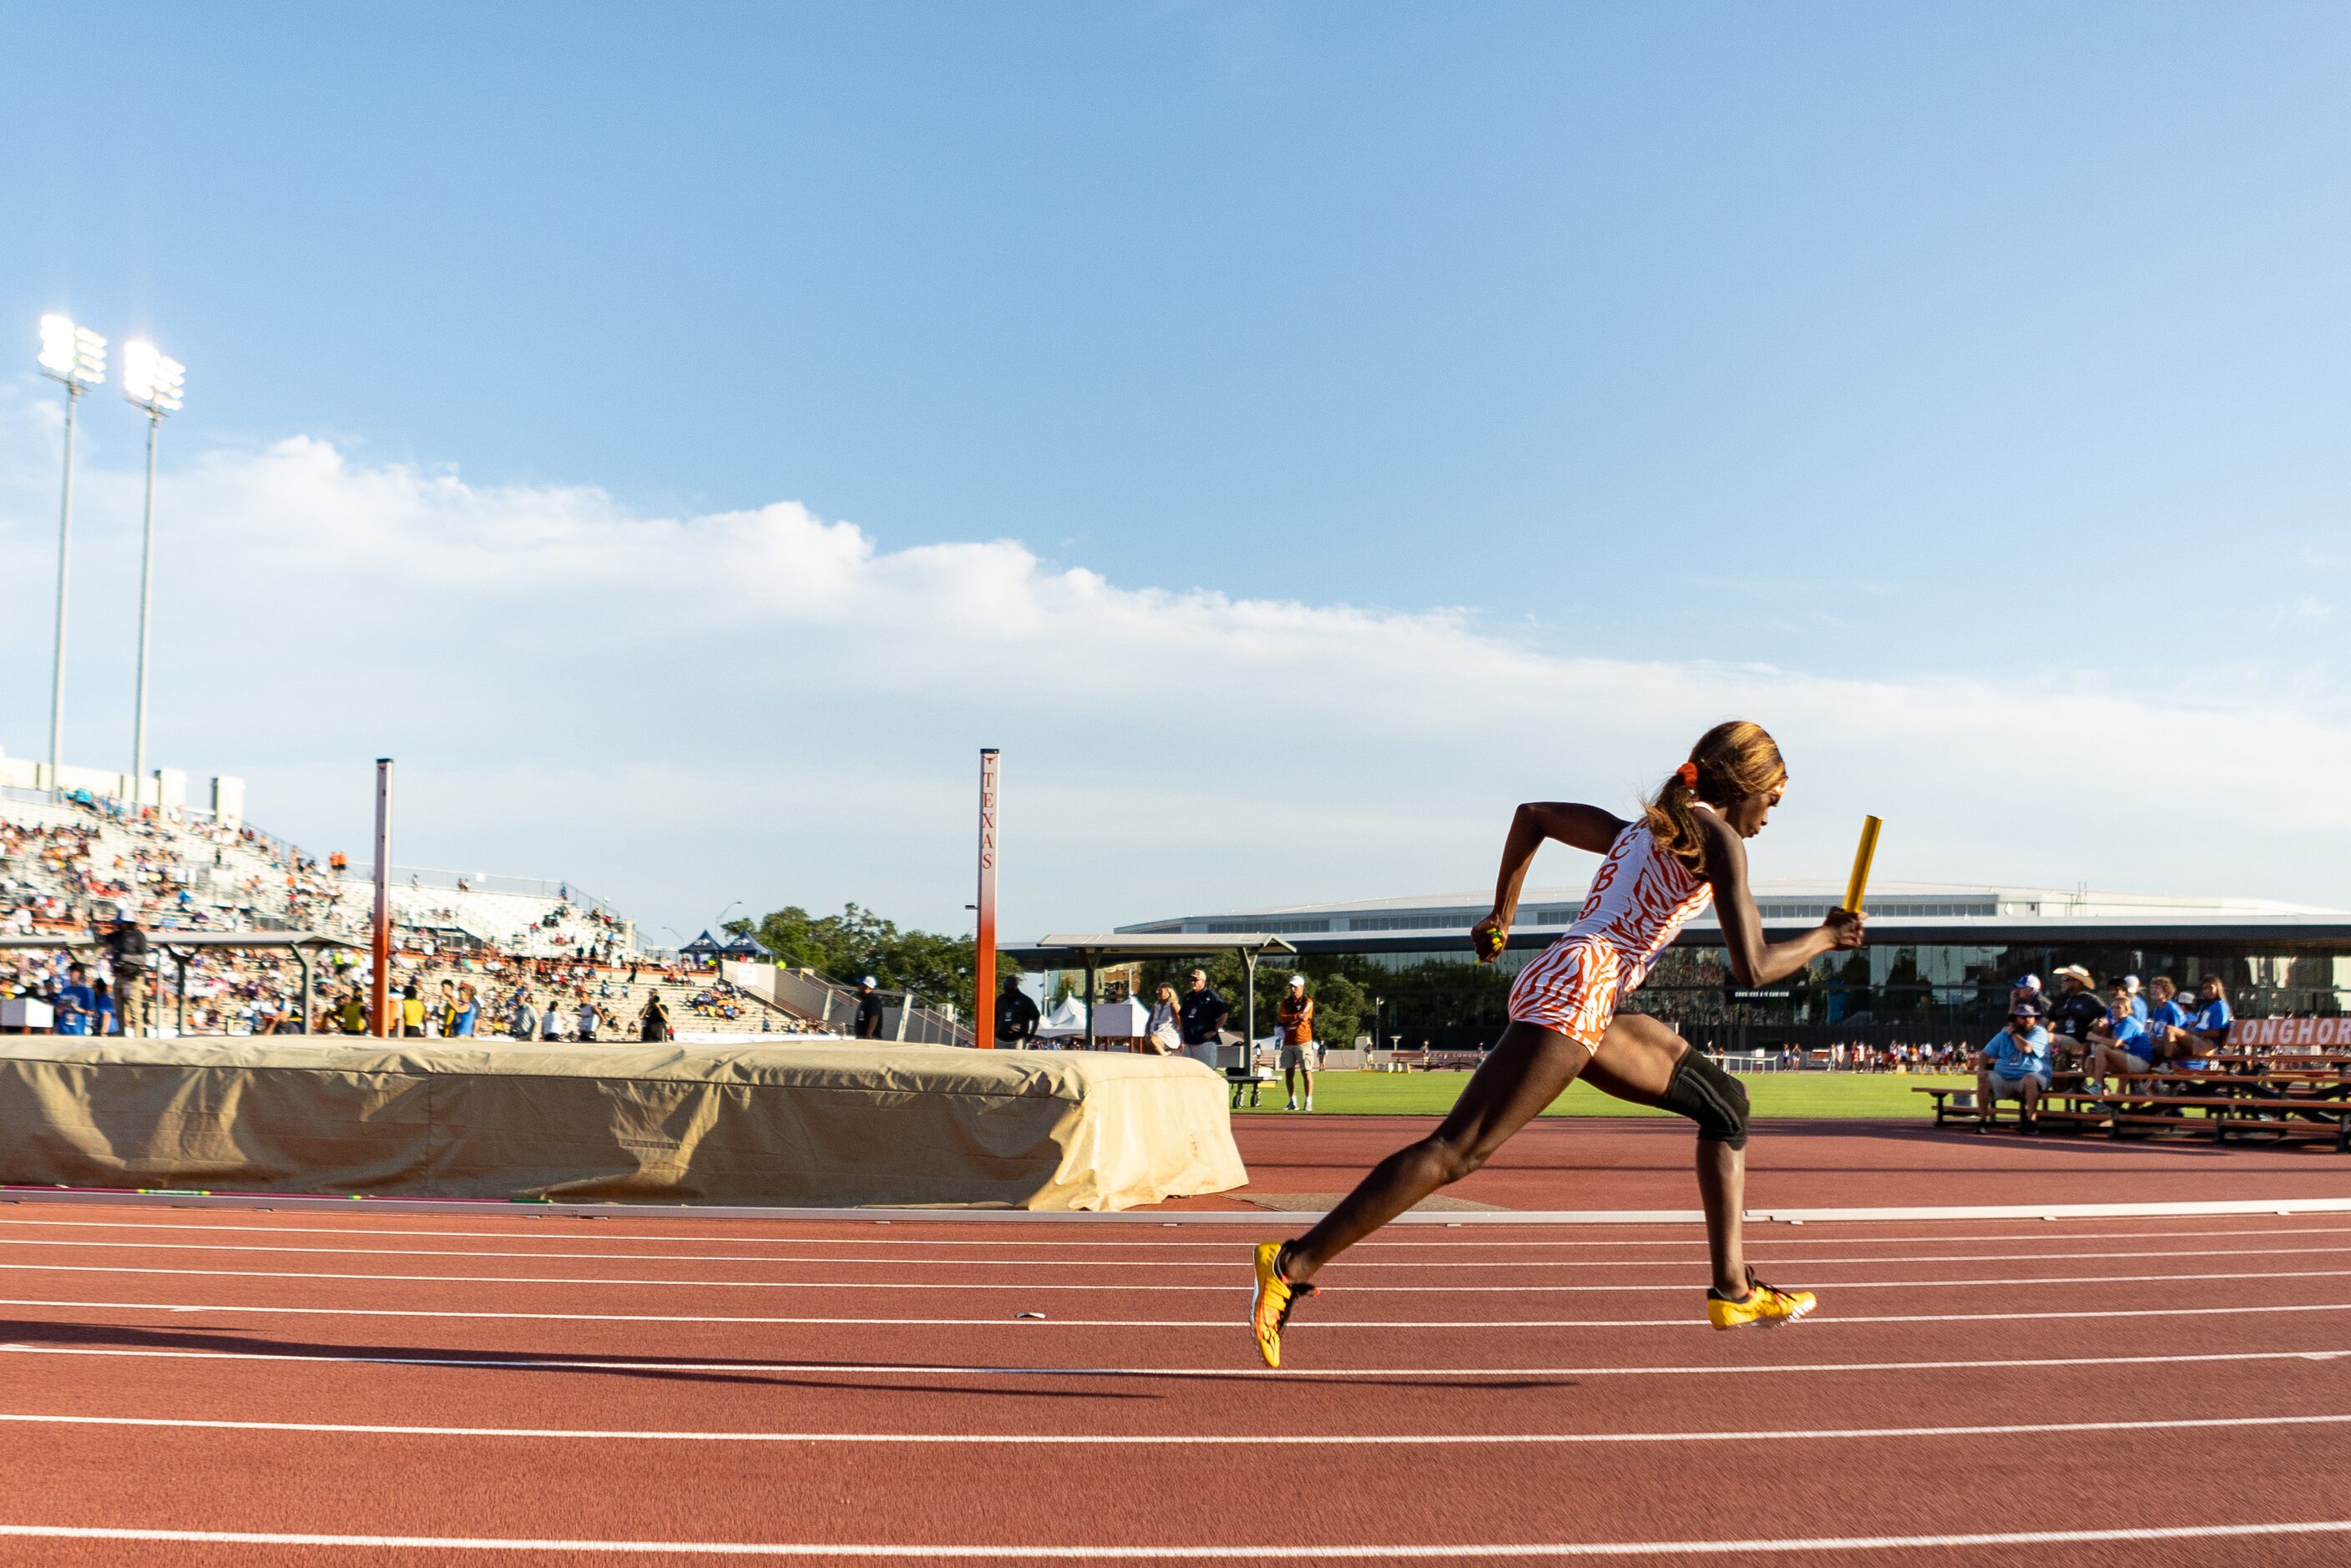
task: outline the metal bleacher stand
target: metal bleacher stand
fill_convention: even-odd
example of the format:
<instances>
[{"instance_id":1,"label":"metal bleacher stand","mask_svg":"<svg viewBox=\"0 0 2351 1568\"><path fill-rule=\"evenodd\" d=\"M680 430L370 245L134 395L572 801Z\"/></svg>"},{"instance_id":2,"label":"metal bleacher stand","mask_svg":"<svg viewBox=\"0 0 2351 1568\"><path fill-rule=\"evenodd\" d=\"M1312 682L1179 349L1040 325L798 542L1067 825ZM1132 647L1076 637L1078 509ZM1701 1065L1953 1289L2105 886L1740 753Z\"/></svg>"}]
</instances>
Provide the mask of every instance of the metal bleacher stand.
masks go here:
<instances>
[{"instance_id":1,"label":"metal bleacher stand","mask_svg":"<svg viewBox=\"0 0 2351 1568\"><path fill-rule=\"evenodd\" d=\"M189 957L200 950L282 950L292 954L301 973L302 1033L309 1033L315 1009L314 986L316 959L328 949L364 950L367 945L351 939L316 932L199 932L145 927L152 952L170 958L178 972L176 1028L184 1034L186 1002L186 973ZM0 950L89 951L101 946L96 933L88 931L77 936L42 935L0 936ZM152 972L159 1003L162 982L162 967L159 962Z\"/></svg>"},{"instance_id":2,"label":"metal bleacher stand","mask_svg":"<svg viewBox=\"0 0 2351 1568\"><path fill-rule=\"evenodd\" d=\"M1228 952L1240 956L1245 967L1243 1040L1235 1062L1222 1062L1225 1047L1218 1053L1237 1108L1244 1090L1254 1096L1273 1075L1259 1070L1254 1059L1254 998L1256 971L1259 959L1269 954L1296 954L1296 946L1274 934L1113 933L1093 935L1049 935L1029 946L999 949L1026 967L1083 968L1087 1010L1086 1049L1094 1049L1093 1006L1097 974L1104 961L1152 957L1191 957Z\"/></svg>"}]
</instances>

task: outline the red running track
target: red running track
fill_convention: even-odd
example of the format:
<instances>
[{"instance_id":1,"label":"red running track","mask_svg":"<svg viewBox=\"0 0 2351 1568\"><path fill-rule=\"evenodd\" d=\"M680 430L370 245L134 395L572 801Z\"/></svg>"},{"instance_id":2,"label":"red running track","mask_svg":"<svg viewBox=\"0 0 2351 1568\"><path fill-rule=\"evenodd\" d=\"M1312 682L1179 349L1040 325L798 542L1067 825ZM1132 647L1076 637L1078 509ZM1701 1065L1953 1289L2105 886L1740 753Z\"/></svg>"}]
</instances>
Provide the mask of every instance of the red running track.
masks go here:
<instances>
[{"instance_id":1,"label":"red running track","mask_svg":"<svg viewBox=\"0 0 2351 1568\"><path fill-rule=\"evenodd\" d=\"M1750 1145L1749 1205L1760 1208L2158 1202L2351 1195L2351 1160L2312 1144L2276 1148L1972 1132L1899 1121L1759 1121ZM1540 1118L1517 1134L1488 1166L1447 1191L1449 1196L1503 1207L1538 1210L1696 1208L1688 1124L1666 1119ZM1373 1164L1432 1124L1420 1118L1266 1115L1235 1118L1235 1135L1250 1172L1249 1195L1343 1193ZM1229 1197L1178 1207L1241 1207Z\"/></svg>"},{"instance_id":2,"label":"red running track","mask_svg":"<svg viewBox=\"0 0 2351 1568\"><path fill-rule=\"evenodd\" d=\"M0 1497L0 1562L35 1563L950 1562L1668 1562L1749 1555L1839 1563L2321 1563L2351 1558L2351 1216L1756 1226L1750 1247L1764 1277L1822 1292L1819 1318L1786 1330L1718 1335L1699 1324L1703 1249L1694 1227L1491 1225L1390 1229L1334 1265L1294 1323L1284 1373L1258 1369L1244 1326L1248 1228L1102 1224L584 1218L522 1211L199 1210L25 1202L0 1206L0 1422L10 1484Z\"/></svg>"}]
</instances>

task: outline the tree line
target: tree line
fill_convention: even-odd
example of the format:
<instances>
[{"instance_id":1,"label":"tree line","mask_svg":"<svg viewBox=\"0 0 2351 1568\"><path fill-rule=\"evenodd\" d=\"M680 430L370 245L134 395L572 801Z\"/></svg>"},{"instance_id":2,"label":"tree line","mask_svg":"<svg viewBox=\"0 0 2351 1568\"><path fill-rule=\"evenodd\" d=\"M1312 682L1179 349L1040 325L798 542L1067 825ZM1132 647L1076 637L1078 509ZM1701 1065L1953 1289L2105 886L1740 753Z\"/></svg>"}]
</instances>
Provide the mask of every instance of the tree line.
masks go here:
<instances>
[{"instance_id":1,"label":"tree line","mask_svg":"<svg viewBox=\"0 0 2351 1568\"><path fill-rule=\"evenodd\" d=\"M1462 962L1434 958L1398 969L1355 954L1276 955L1260 961L1257 973L1256 1018L1259 1035L1271 1032L1277 1007L1293 972L1305 974L1317 1008L1317 1038L1342 1049L1373 1030L1376 998L1381 1046L1398 1035L1408 1050L1425 1042L1453 1050L1489 1043L1504 1020L1510 974L1468 961L1466 948ZM904 927L852 902L838 915L815 915L797 905L725 924L729 936L752 936L783 966L808 969L843 986L871 974L883 991L911 991L925 1005L952 1004L964 1018L974 1009L975 939ZM1161 982L1184 992L1190 969L1201 967L1231 1009L1230 1028L1238 1031L1245 1017L1246 966L1232 953L1149 959L1142 964L1139 999L1148 1005ZM998 952L998 980L1022 973L1020 965Z\"/></svg>"}]
</instances>

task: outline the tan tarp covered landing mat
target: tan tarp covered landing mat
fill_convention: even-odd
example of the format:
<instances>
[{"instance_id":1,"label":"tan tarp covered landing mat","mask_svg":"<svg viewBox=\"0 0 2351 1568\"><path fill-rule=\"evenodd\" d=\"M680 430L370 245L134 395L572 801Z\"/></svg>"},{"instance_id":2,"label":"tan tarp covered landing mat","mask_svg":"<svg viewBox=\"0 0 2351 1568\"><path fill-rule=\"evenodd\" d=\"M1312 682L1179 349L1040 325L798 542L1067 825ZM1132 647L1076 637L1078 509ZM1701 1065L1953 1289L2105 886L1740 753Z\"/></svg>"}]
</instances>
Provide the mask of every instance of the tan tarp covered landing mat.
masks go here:
<instances>
[{"instance_id":1,"label":"tan tarp covered landing mat","mask_svg":"<svg viewBox=\"0 0 2351 1568\"><path fill-rule=\"evenodd\" d=\"M16 1184L486 1198L541 1197L810 1206L928 1205L1109 1210L1236 1187L1247 1180L1231 1133L1223 1079L1193 1060L1093 1052L998 1052L907 1045L466 1047L460 1041L311 1042L278 1038L87 1041L65 1036L0 1037L0 1181Z\"/></svg>"}]
</instances>

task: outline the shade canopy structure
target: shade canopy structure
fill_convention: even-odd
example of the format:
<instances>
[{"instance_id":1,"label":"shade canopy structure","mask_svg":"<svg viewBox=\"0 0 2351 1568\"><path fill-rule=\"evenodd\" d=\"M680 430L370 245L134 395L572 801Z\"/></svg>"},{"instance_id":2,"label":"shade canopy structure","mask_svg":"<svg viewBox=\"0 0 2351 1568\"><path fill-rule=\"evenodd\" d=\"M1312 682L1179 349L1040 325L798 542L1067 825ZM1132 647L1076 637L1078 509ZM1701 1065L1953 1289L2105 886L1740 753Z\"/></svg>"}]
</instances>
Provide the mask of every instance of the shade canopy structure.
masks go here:
<instances>
[{"instance_id":1,"label":"shade canopy structure","mask_svg":"<svg viewBox=\"0 0 2351 1568\"><path fill-rule=\"evenodd\" d=\"M298 931L259 932L219 932L147 929L151 947L172 957L182 971L181 1021L184 1023L186 959L195 952L205 950L279 950L291 952L300 968L302 983L302 1032L308 1034L314 1009L314 965L318 955L328 949L367 950L368 943L324 933ZM0 950L51 950L81 951L98 947L101 944L95 929L74 935L34 935L0 936Z\"/></svg>"},{"instance_id":2,"label":"shade canopy structure","mask_svg":"<svg viewBox=\"0 0 2351 1568\"><path fill-rule=\"evenodd\" d=\"M755 961L766 960L771 957L769 951L747 934L739 936L717 950L722 956Z\"/></svg>"},{"instance_id":3,"label":"shade canopy structure","mask_svg":"<svg viewBox=\"0 0 2351 1568\"><path fill-rule=\"evenodd\" d=\"M1281 936L1268 933L1234 933L1209 935L1181 933L1115 933L1050 935L1027 946L1001 947L999 951L1028 967L1082 967L1086 977L1085 998L1092 1000L1097 971L1103 961L1146 957L1188 956L1229 952L1241 956L1249 977L1245 989L1245 1033L1254 1039L1254 975L1259 959L1270 953L1296 953L1297 947ZM1095 1033L1090 1015L1086 1035L1088 1049L1093 1047Z\"/></svg>"},{"instance_id":4,"label":"shade canopy structure","mask_svg":"<svg viewBox=\"0 0 2351 1568\"><path fill-rule=\"evenodd\" d=\"M726 951L725 946L713 937L708 931L705 930L680 949L681 954L698 956L710 956L721 955Z\"/></svg>"}]
</instances>

